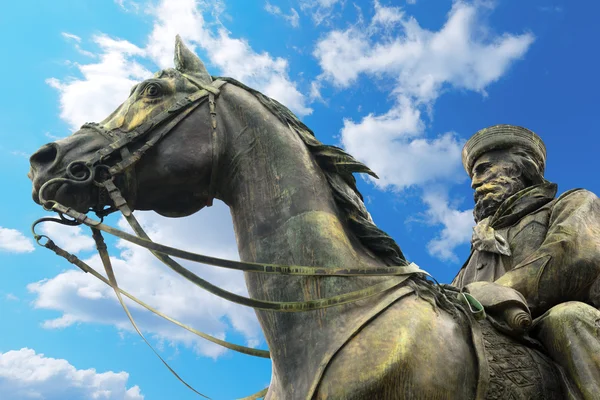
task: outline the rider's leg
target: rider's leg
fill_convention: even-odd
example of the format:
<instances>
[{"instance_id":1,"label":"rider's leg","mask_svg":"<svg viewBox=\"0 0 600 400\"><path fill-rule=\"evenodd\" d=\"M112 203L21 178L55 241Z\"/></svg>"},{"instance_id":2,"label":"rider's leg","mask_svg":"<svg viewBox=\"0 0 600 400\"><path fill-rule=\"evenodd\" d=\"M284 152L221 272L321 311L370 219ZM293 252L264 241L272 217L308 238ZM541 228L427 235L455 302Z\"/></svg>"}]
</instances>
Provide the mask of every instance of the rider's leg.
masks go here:
<instances>
[{"instance_id":1,"label":"rider's leg","mask_svg":"<svg viewBox=\"0 0 600 400\"><path fill-rule=\"evenodd\" d=\"M566 302L553 307L540 317L535 320L530 334L539 340L546 348L550 357L563 368L566 375L570 378L572 386L578 391L582 399L598 399L600 395L600 311L582 302Z\"/></svg>"}]
</instances>

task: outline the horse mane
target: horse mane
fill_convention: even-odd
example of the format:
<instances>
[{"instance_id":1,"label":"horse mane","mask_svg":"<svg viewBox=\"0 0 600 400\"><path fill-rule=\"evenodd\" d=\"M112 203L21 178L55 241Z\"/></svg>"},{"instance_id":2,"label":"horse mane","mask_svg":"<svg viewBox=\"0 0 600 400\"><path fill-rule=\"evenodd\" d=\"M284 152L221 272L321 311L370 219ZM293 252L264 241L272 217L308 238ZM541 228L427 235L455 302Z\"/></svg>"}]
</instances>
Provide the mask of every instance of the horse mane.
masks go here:
<instances>
[{"instance_id":1,"label":"horse mane","mask_svg":"<svg viewBox=\"0 0 600 400\"><path fill-rule=\"evenodd\" d=\"M377 178L377 175L366 166L340 148L332 145L326 145L317 140L312 130L303 123L286 107L277 101L257 91L230 77L213 77L213 79L220 79L243 89L254 95L266 109L274 115L285 125L289 126L301 139L307 147L326 177L333 195L336 204L340 212L340 217L344 219L351 231L366 248L372 252L387 265L394 266L404 266L409 265L400 248L393 238L376 226L364 204L362 196L357 187L353 173L366 173Z\"/></svg>"},{"instance_id":2,"label":"horse mane","mask_svg":"<svg viewBox=\"0 0 600 400\"><path fill-rule=\"evenodd\" d=\"M376 226L364 204L362 196L357 187L353 173L366 173L374 177L379 177L365 165L338 147L324 144L317 140L312 130L302 122L286 107L277 101L257 91L230 77L218 77L214 76L211 78L225 81L247 91L256 97L263 106L298 135L311 153L327 179L340 215L348 225L351 231L361 243L385 264L391 266L405 266L409 264L395 240ZM462 324L471 320L460 317L460 313L466 313L462 304L455 296L449 296L444 289L426 279L425 275L415 274L407 278L406 283L412 287L417 295L430 303L434 308L438 307L452 315Z\"/></svg>"},{"instance_id":3,"label":"horse mane","mask_svg":"<svg viewBox=\"0 0 600 400\"><path fill-rule=\"evenodd\" d=\"M366 173L377 178L376 174L365 165L338 147L324 144L317 140L312 130L303 123L286 107L277 101L257 91L230 77L216 77L211 78L221 80L245 90L255 96L263 106L298 135L307 147L326 177L342 219L347 223L351 231L366 248L387 265L394 266L404 266L408 264L399 246L390 236L375 225L363 202L363 198L357 187L353 173ZM173 77L182 77L181 73L174 69L165 69L156 73L155 77L160 78L164 76Z\"/></svg>"}]
</instances>

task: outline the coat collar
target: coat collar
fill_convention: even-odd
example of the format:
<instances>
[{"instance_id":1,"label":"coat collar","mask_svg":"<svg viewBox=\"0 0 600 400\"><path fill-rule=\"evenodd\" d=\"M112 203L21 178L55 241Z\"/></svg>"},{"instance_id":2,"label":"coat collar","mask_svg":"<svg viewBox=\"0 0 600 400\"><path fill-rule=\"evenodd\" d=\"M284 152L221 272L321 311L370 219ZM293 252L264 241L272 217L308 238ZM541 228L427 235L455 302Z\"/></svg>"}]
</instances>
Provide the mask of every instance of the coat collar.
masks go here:
<instances>
[{"instance_id":1,"label":"coat collar","mask_svg":"<svg viewBox=\"0 0 600 400\"><path fill-rule=\"evenodd\" d=\"M499 229L510 226L525 216L554 200L558 189L556 184L546 181L544 183L526 188L516 193L504 201L493 216L491 217L489 225L495 229Z\"/></svg>"}]
</instances>

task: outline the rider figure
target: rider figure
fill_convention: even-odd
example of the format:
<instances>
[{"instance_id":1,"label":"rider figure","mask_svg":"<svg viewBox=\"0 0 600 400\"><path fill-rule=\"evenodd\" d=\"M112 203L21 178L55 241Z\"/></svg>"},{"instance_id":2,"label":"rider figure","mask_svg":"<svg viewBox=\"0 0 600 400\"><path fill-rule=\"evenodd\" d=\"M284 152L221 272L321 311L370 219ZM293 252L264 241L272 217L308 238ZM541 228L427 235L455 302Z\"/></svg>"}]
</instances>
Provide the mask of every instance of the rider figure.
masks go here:
<instances>
[{"instance_id":1,"label":"rider figure","mask_svg":"<svg viewBox=\"0 0 600 400\"><path fill-rule=\"evenodd\" d=\"M563 368L578 393L585 399L600 399L600 266L600 199L585 189L570 190L555 199L558 186L544 179L546 149L541 139L530 130L512 125L497 125L479 131L465 144L462 155L463 164L472 181L475 202L474 217L477 224L473 231L471 254L452 283L460 288L477 281L487 281L512 288L522 294L535 318L529 334L542 343L553 360ZM475 290L486 291L484 284Z\"/></svg>"}]
</instances>

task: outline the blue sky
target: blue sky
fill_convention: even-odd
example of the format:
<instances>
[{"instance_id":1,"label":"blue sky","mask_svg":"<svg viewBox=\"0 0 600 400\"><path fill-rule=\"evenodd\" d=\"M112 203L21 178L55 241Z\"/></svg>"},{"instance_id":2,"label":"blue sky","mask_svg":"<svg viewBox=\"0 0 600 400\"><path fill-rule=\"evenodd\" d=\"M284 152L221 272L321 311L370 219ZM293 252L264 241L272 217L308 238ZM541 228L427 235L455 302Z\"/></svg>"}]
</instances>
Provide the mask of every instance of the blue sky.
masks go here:
<instances>
[{"instance_id":1,"label":"blue sky","mask_svg":"<svg viewBox=\"0 0 600 400\"><path fill-rule=\"evenodd\" d=\"M46 399L87 399L104 392L105 399L191 399L197 397L175 380L135 334L110 290L45 250L35 248L29 234L30 223L45 213L31 201L27 157L44 143L68 135L83 122L101 120L126 97L132 84L171 64L175 34L179 33L205 62L211 73L232 76L286 103L325 143L341 145L380 175L379 182L358 179L374 221L397 240L407 257L445 283L451 280L468 254L472 222L472 192L459 160L464 141L477 130L500 122L526 126L542 136L548 150L547 178L559 184L559 193L580 186L599 194L597 150L600 144L597 128L600 58L596 50L600 29L595 20L600 7L595 1L571 3L550 0L510 1L394 1L288 0L276 2L234 0L93 1L55 0L51 2L20 1L4 4L0 19L1 74L4 97L0 96L0 175L4 184L0 214L0 388L6 399L27 399L37 393ZM142 250L110 240L120 286L187 324L233 342L265 348L253 311L214 298L169 273ZM142 329L172 366L197 389L218 400L245 396L265 387L270 379L269 361L226 352L133 307L133 312ZM147 212L139 215L155 240L216 256L238 258L229 213L222 203L212 208L182 220L169 220ZM97 267L91 239L79 230L51 228L48 234ZM193 268L212 282L245 295L246 291L241 275L199 266ZM108 222L123 226L116 216Z\"/></svg>"}]
</instances>

